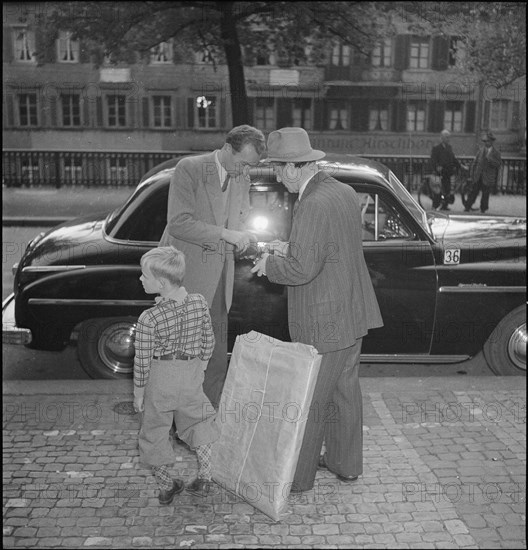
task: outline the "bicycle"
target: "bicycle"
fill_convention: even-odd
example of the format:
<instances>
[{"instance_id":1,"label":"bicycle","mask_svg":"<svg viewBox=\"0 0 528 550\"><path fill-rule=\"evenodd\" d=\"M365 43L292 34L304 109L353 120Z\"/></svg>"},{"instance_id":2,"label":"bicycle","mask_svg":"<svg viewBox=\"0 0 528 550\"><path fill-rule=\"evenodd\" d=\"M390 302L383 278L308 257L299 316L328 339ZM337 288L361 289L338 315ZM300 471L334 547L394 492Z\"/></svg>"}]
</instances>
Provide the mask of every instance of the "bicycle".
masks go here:
<instances>
[{"instance_id":1,"label":"bicycle","mask_svg":"<svg viewBox=\"0 0 528 550\"><path fill-rule=\"evenodd\" d=\"M431 174L424 177L418 190L418 202L424 210L440 210L443 203L454 204L455 200L456 194L460 194L464 206L471 191L472 186L472 182L471 178L466 176L467 169L464 169L464 174L460 174L451 176L451 192L446 201L442 192L441 177L436 175Z\"/></svg>"}]
</instances>

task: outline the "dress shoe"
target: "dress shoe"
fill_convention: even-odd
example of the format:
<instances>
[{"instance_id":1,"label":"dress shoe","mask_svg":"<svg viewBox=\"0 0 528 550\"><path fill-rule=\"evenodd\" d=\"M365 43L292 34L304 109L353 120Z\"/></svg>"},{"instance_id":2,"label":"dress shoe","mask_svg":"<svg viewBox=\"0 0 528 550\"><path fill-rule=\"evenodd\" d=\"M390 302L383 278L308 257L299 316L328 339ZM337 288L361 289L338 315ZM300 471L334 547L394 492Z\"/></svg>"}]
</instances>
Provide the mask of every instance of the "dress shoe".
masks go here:
<instances>
[{"instance_id":1,"label":"dress shoe","mask_svg":"<svg viewBox=\"0 0 528 550\"><path fill-rule=\"evenodd\" d=\"M195 478L191 483L186 486L186 491L194 496L205 497L215 494L217 492L215 483L211 480L208 480L200 478Z\"/></svg>"},{"instance_id":2,"label":"dress shoe","mask_svg":"<svg viewBox=\"0 0 528 550\"><path fill-rule=\"evenodd\" d=\"M345 476L332 472L333 473L334 473L339 480L345 482L353 482L357 481L358 477L359 476ZM326 459L326 455L321 455L319 459L319 461L318 465L320 469L326 469L330 471L331 471L327 464Z\"/></svg>"},{"instance_id":3,"label":"dress shoe","mask_svg":"<svg viewBox=\"0 0 528 550\"><path fill-rule=\"evenodd\" d=\"M173 480L173 484L172 489L166 490L160 490L159 497L159 501L161 505L170 505L174 499L175 495L181 493L184 488L184 482L178 479L177 480Z\"/></svg>"}]
</instances>

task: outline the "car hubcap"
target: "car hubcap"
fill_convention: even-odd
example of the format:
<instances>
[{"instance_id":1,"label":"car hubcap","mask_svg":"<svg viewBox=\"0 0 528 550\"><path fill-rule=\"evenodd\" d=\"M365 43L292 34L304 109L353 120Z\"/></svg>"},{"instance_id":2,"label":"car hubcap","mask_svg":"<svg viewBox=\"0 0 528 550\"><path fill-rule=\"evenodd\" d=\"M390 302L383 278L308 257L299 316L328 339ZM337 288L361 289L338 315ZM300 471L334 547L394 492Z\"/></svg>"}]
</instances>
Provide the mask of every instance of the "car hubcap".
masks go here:
<instances>
[{"instance_id":1,"label":"car hubcap","mask_svg":"<svg viewBox=\"0 0 528 550\"><path fill-rule=\"evenodd\" d=\"M515 365L522 370L526 370L526 346L527 342L526 323L524 323L515 330L511 336L508 345L508 352L509 356Z\"/></svg>"},{"instance_id":2,"label":"car hubcap","mask_svg":"<svg viewBox=\"0 0 528 550\"><path fill-rule=\"evenodd\" d=\"M98 343L98 349L99 355L105 366L115 373L122 374L131 374L133 370L134 344L135 323L120 322L106 328L101 334Z\"/></svg>"}]
</instances>

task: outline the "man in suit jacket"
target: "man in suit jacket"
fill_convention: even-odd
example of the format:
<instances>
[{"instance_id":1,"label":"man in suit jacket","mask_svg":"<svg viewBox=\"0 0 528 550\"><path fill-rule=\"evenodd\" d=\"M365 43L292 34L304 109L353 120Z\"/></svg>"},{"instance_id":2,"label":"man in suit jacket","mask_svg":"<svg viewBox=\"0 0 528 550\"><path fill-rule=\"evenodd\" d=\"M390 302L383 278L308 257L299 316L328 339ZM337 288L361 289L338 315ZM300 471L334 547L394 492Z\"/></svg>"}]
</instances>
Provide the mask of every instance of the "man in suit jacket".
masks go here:
<instances>
[{"instance_id":1,"label":"man in suit jacket","mask_svg":"<svg viewBox=\"0 0 528 550\"><path fill-rule=\"evenodd\" d=\"M448 204L451 193L451 178L461 167L460 162L456 158L449 142L450 132L445 128L441 133L441 142L432 148L430 161L432 173L441 176L442 195L433 198L433 208L437 209L440 205L440 210L449 210Z\"/></svg>"},{"instance_id":2,"label":"man in suit jacket","mask_svg":"<svg viewBox=\"0 0 528 550\"><path fill-rule=\"evenodd\" d=\"M489 130L482 138L483 146L479 149L474 162L473 187L464 205L466 212L469 212L480 191L482 191L480 206L481 213L485 213L489 207L489 198L490 192L496 185L498 180L499 170L501 163L501 153L494 147L495 135Z\"/></svg>"},{"instance_id":3,"label":"man in suit jacket","mask_svg":"<svg viewBox=\"0 0 528 550\"><path fill-rule=\"evenodd\" d=\"M243 230L243 224L249 212L249 168L257 165L265 148L265 138L261 131L250 126L244 125L233 128L227 135L222 148L211 153L183 158L178 163L171 178L168 202L167 223L159 246L174 246L185 254L186 267L185 286L189 292L203 294L209 305L216 343L214 351L205 373L204 392L217 409L227 371L227 317L232 301L234 278L234 252L246 250L252 236Z\"/></svg>"},{"instance_id":4,"label":"man in suit jacket","mask_svg":"<svg viewBox=\"0 0 528 550\"><path fill-rule=\"evenodd\" d=\"M289 243L275 243L274 254L264 254L251 271L267 276L270 281L288 286L288 303L290 335L293 341L313 345L323 356L292 487L294 492L312 489L318 466L328 468L345 481L355 481L362 472L362 398L359 380L359 364L362 338L370 328L379 327L383 324L370 276L363 256L360 208L356 192L349 186L337 181L318 167L315 161L325 156L323 151L312 150L307 132L301 128L284 128L269 134L268 153L278 181L282 181L290 193L300 193L294 208L293 222ZM320 456L323 440L327 454Z\"/></svg>"}]
</instances>

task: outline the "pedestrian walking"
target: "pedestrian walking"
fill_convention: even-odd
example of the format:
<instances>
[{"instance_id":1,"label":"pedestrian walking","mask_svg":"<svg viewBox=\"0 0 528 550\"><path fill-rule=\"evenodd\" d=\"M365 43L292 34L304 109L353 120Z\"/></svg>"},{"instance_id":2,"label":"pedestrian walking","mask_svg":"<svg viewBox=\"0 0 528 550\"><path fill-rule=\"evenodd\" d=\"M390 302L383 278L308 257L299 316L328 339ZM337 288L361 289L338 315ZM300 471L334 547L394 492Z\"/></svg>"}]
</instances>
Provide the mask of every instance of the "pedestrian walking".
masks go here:
<instances>
[{"instance_id":1,"label":"pedestrian walking","mask_svg":"<svg viewBox=\"0 0 528 550\"><path fill-rule=\"evenodd\" d=\"M141 259L142 274L140 279L147 294L159 294L155 305L141 314L137 323L135 343L134 374L134 406L142 415L139 437L140 462L151 466L159 488L159 502L167 506L184 487L183 480L170 478L169 468L174 462L174 455L169 436L169 432L174 421L180 438L197 454L199 466L198 477L186 487L187 492L204 497L214 489L211 477L211 445L219 436L216 415L203 391L204 372L214 347L214 336L207 302L201 294L188 294L182 283L185 273L185 259L183 253L172 247L159 247L149 251Z\"/></svg>"},{"instance_id":2,"label":"pedestrian walking","mask_svg":"<svg viewBox=\"0 0 528 550\"><path fill-rule=\"evenodd\" d=\"M234 251L242 252L249 246L252 236L244 230L244 223L249 212L249 168L257 165L265 148L264 134L254 127L244 125L233 128L228 134L221 149L206 154L182 158L176 166L171 180L168 202L167 225L160 241L160 246L172 245L184 253L187 265L187 282L189 290L203 295L209 304L216 344L205 375L204 391L214 407L218 408L227 370L227 318L232 300L234 281Z\"/></svg>"},{"instance_id":3,"label":"pedestrian walking","mask_svg":"<svg viewBox=\"0 0 528 550\"><path fill-rule=\"evenodd\" d=\"M284 128L270 133L268 140L268 160L272 165L278 181L283 182L290 193L300 193L295 205L289 243L273 242L274 254L264 253L252 270L257 276L266 275L271 282L287 285L290 335L293 341L312 345L323 355L291 490L297 492L312 489L318 466L328 468L344 481L354 481L362 474L363 454L362 428L363 424L362 396L359 381L359 365L362 339L369 329L382 326L382 318L363 254L360 207L356 192L349 186L337 181L319 168L315 161L324 157L325 152L312 149L307 132L301 128ZM321 455L323 439L327 454Z\"/></svg>"},{"instance_id":4,"label":"pedestrian walking","mask_svg":"<svg viewBox=\"0 0 528 550\"><path fill-rule=\"evenodd\" d=\"M431 152L430 163L432 172L441 178L441 186L442 190L441 194L433 196L433 208L443 210L450 210L448 205L453 202L454 196L451 192L451 179L462 167L455 155L449 142L451 133L445 128L441 133L441 142L433 147Z\"/></svg>"},{"instance_id":5,"label":"pedestrian walking","mask_svg":"<svg viewBox=\"0 0 528 550\"><path fill-rule=\"evenodd\" d=\"M481 193L480 209L483 214L489 209L489 197L490 193L496 186L498 182L499 170L502 161L500 152L495 148L494 143L496 139L492 132L488 131L482 138L482 145L476 155L473 166L473 186L464 205L466 213L470 211L480 191Z\"/></svg>"}]
</instances>

